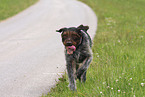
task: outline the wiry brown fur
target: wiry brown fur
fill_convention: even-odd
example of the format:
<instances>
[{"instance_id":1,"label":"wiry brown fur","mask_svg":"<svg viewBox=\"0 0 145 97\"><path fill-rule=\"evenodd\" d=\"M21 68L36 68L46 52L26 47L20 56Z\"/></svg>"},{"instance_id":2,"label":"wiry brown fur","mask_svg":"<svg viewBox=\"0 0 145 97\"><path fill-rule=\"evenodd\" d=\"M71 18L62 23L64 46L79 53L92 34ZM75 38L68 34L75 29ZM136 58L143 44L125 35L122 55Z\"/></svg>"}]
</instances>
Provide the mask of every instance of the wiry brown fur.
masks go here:
<instances>
[{"instance_id":1,"label":"wiry brown fur","mask_svg":"<svg viewBox=\"0 0 145 97\"><path fill-rule=\"evenodd\" d=\"M66 63L69 81L69 85L70 89L74 91L75 89L76 91L76 84L75 80L78 79L82 82L85 82L86 80L86 73L90 63L92 59L92 49L91 51L92 42L90 37L87 32L87 30L90 28L87 26L80 25L79 27L75 28L76 27L66 28L62 28L59 30L56 31L62 33L61 35L62 37L62 41L65 47L72 45L73 45L77 48L76 49L73 53L74 54L67 54L67 49L65 52Z\"/></svg>"}]
</instances>

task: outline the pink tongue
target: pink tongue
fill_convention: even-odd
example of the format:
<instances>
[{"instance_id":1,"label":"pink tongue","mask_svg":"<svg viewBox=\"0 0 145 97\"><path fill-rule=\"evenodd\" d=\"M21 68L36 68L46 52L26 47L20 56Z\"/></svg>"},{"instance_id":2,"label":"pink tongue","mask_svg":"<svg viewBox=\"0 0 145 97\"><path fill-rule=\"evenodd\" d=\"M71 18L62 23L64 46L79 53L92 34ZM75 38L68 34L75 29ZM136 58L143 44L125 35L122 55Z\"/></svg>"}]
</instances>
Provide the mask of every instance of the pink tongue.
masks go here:
<instances>
[{"instance_id":1,"label":"pink tongue","mask_svg":"<svg viewBox=\"0 0 145 97\"><path fill-rule=\"evenodd\" d=\"M73 54L73 53L76 49L76 48L73 44L72 46L67 46L66 48L67 50L67 54Z\"/></svg>"}]
</instances>

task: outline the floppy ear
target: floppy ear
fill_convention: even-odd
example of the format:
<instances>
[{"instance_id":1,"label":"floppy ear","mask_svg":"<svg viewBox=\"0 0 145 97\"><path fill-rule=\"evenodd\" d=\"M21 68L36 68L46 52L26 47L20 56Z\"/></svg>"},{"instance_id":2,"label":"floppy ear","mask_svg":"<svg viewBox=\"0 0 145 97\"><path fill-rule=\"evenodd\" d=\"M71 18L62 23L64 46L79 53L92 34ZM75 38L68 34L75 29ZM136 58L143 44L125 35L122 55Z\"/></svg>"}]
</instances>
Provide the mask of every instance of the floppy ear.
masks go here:
<instances>
[{"instance_id":1,"label":"floppy ear","mask_svg":"<svg viewBox=\"0 0 145 97\"><path fill-rule=\"evenodd\" d=\"M62 28L58 30L55 31L61 33L65 31L67 28Z\"/></svg>"},{"instance_id":2,"label":"floppy ear","mask_svg":"<svg viewBox=\"0 0 145 97\"><path fill-rule=\"evenodd\" d=\"M78 27L77 28L77 29L87 31L89 28L89 26L85 26L81 25Z\"/></svg>"}]
</instances>

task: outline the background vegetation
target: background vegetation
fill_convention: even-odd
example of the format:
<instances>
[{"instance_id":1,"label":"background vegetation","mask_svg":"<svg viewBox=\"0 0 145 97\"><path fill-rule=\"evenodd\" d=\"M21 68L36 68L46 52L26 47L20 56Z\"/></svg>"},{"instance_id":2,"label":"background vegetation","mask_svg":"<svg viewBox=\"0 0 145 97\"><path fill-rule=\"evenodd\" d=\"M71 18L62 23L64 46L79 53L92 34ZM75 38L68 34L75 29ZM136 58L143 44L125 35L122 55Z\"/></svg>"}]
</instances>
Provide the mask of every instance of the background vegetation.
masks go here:
<instances>
[{"instance_id":1,"label":"background vegetation","mask_svg":"<svg viewBox=\"0 0 145 97\"><path fill-rule=\"evenodd\" d=\"M25 9L36 2L37 1L39 0L0 0L0 21L12 16Z\"/></svg>"}]
</instances>

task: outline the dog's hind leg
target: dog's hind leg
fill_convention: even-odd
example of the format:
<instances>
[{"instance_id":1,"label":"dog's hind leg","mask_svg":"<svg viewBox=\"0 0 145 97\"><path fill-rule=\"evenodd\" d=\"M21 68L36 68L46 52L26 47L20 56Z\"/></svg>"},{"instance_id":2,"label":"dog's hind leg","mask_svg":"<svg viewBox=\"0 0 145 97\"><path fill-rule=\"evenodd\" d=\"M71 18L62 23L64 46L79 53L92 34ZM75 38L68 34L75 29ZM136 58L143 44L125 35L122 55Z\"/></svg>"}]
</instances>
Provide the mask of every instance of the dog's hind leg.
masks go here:
<instances>
[{"instance_id":1,"label":"dog's hind leg","mask_svg":"<svg viewBox=\"0 0 145 97\"><path fill-rule=\"evenodd\" d=\"M86 81L86 72L84 72L81 76L78 77L76 72L76 79L79 79L80 82L85 82ZM77 65L77 67L76 67L76 71L79 69L79 67L81 67L80 63L79 65ZM80 65L80 66L79 65Z\"/></svg>"},{"instance_id":2,"label":"dog's hind leg","mask_svg":"<svg viewBox=\"0 0 145 97\"><path fill-rule=\"evenodd\" d=\"M87 71L83 73L81 77L81 81L84 82L86 81L86 73Z\"/></svg>"},{"instance_id":3,"label":"dog's hind leg","mask_svg":"<svg viewBox=\"0 0 145 97\"><path fill-rule=\"evenodd\" d=\"M80 79L81 77L81 81L84 82L86 81L86 73L90 63L92 60L92 56L89 57L85 59L82 66L77 70L76 75L77 73L77 78Z\"/></svg>"}]
</instances>

